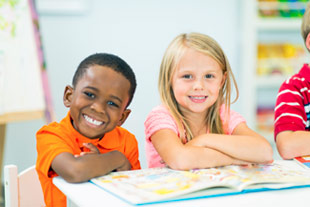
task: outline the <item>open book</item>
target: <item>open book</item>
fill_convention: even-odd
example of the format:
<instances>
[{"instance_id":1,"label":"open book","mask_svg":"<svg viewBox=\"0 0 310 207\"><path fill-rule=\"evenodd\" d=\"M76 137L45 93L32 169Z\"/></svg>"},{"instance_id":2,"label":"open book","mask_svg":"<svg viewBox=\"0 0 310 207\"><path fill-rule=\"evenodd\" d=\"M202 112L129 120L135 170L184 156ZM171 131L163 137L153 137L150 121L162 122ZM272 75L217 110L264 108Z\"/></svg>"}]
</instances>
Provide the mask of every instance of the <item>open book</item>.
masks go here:
<instances>
[{"instance_id":1,"label":"open book","mask_svg":"<svg viewBox=\"0 0 310 207\"><path fill-rule=\"evenodd\" d=\"M307 169L310 169L310 155L306 156L296 157L293 159L302 166Z\"/></svg>"},{"instance_id":2,"label":"open book","mask_svg":"<svg viewBox=\"0 0 310 207\"><path fill-rule=\"evenodd\" d=\"M272 164L248 166L229 166L217 168L191 170L189 171L179 171L166 168L153 168L131 171L113 172L107 175L92 179L89 181L120 198L132 204L140 205L154 203L190 199L229 195L267 190L284 189L302 187L310 187L310 172L303 169L297 170L299 166L295 162L297 169L291 166L285 165L287 161L278 161Z\"/></svg>"}]
</instances>

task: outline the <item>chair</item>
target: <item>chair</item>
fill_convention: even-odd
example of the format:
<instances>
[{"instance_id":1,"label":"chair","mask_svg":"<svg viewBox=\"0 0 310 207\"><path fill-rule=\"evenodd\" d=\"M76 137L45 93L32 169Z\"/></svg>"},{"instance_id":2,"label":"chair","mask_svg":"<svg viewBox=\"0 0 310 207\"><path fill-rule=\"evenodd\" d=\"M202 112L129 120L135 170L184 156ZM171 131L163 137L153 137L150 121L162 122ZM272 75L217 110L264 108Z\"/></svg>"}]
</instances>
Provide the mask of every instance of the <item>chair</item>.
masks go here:
<instances>
[{"instance_id":1,"label":"chair","mask_svg":"<svg viewBox=\"0 0 310 207\"><path fill-rule=\"evenodd\" d=\"M5 207L38 207L45 206L43 194L42 190L35 167L36 166L32 166L18 174L18 170L16 165L5 165L4 169L5 197Z\"/></svg>"}]
</instances>

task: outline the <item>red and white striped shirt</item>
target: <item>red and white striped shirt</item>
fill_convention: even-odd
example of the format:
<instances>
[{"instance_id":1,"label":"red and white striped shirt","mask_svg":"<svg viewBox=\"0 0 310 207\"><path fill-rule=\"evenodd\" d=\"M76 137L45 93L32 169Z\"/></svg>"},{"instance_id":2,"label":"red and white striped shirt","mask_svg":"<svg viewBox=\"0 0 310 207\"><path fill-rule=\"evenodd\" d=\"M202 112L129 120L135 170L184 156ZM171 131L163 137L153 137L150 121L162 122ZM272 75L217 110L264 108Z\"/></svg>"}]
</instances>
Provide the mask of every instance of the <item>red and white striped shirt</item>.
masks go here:
<instances>
[{"instance_id":1,"label":"red and white striped shirt","mask_svg":"<svg viewBox=\"0 0 310 207\"><path fill-rule=\"evenodd\" d=\"M278 93L277 98L275 109L275 118L274 123L275 127L274 134L275 140L278 133L289 130L292 131L310 131L310 72L310 68L308 64L304 64L300 71L285 81L281 86Z\"/></svg>"}]
</instances>

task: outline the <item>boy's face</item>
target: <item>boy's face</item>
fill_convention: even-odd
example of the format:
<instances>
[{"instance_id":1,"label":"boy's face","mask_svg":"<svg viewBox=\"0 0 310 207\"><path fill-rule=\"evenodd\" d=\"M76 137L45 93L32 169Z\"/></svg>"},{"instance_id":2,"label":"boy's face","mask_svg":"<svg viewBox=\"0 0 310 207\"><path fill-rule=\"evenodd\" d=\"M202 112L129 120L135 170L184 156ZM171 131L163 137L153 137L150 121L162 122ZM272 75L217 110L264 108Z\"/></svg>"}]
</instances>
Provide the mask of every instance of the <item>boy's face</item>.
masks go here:
<instances>
[{"instance_id":1,"label":"boy's face","mask_svg":"<svg viewBox=\"0 0 310 207\"><path fill-rule=\"evenodd\" d=\"M70 107L71 116L74 128L80 133L85 136L93 139L100 138L107 132L111 131L118 125L120 126L126 119L131 111L126 108L129 98L129 93L130 83L122 74L115 71L108 67L98 65L94 65L89 68L86 71L77 83L74 89L69 86L66 87L64 95L64 103L66 107Z\"/></svg>"}]
</instances>

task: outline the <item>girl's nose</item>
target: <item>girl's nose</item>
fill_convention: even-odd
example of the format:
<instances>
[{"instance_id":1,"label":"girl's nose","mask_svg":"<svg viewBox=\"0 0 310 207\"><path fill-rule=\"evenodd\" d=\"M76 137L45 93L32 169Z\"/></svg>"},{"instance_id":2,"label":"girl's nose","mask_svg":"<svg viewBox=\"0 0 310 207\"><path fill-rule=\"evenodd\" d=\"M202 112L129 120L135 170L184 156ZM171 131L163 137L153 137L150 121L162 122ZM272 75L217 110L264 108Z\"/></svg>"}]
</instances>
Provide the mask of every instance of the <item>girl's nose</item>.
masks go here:
<instances>
[{"instance_id":1,"label":"girl's nose","mask_svg":"<svg viewBox=\"0 0 310 207\"><path fill-rule=\"evenodd\" d=\"M204 89L204 84L202 80L197 80L194 82L193 89L196 90L200 90Z\"/></svg>"}]
</instances>

